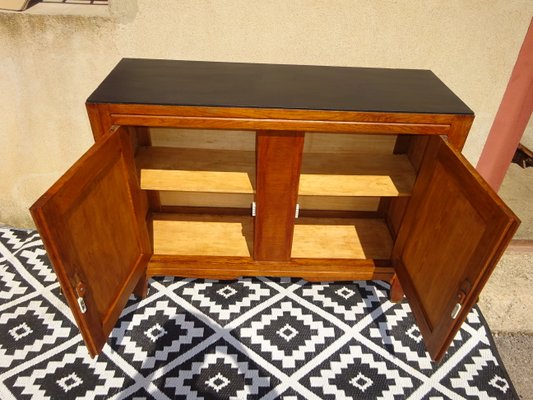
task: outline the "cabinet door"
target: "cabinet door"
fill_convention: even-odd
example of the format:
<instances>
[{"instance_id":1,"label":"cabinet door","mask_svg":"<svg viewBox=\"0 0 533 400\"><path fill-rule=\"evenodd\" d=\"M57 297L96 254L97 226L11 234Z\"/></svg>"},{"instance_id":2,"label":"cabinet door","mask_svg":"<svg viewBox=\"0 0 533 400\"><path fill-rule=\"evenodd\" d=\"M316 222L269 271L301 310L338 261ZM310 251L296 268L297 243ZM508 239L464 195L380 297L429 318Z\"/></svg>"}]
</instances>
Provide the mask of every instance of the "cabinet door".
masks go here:
<instances>
[{"instance_id":1,"label":"cabinet door","mask_svg":"<svg viewBox=\"0 0 533 400\"><path fill-rule=\"evenodd\" d=\"M418 324L428 351L434 360L440 360L466 317L519 224L519 220L494 192L462 155L448 145L441 137L432 136L429 141L418 177L413 190L413 194L400 229L393 253L393 258L398 275Z\"/></svg>"},{"instance_id":2,"label":"cabinet door","mask_svg":"<svg viewBox=\"0 0 533 400\"><path fill-rule=\"evenodd\" d=\"M132 150L127 134L120 128L91 147L30 209L61 286L64 295L73 313L89 352L93 356L101 351L126 302L134 287L143 276L150 254L150 248L145 220L146 201L141 194L136 176Z\"/></svg>"}]
</instances>

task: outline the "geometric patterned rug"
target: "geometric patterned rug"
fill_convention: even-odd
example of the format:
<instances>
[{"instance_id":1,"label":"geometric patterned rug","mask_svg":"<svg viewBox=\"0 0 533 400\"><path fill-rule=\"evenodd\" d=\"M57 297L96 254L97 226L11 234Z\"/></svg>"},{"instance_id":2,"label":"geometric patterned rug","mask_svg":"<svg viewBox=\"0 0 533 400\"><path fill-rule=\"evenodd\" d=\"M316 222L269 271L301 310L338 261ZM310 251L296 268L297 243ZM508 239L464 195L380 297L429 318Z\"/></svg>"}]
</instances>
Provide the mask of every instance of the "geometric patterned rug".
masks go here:
<instances>
[{"instance_id":1,"label":"geometric patterned rug","mask_svg":"<svg viewBox=\"0 0 533 400\"><path fill-rule=\"evenodd\" d=\"M381 281L310 283L300 279L246 278L230 281L171 278L151 279L148 298L141 300L130 298L101 355L94 359L90 358L63 297L37 231L4 228L0 233L0 399L282 399L286 400L341 399L519 399L496 350L490 331L479 310L474 307L442 362L434 364L425 352L419 331L407 303L394 304L388 301L389 284Z\"/></svg>"}]
</instances>

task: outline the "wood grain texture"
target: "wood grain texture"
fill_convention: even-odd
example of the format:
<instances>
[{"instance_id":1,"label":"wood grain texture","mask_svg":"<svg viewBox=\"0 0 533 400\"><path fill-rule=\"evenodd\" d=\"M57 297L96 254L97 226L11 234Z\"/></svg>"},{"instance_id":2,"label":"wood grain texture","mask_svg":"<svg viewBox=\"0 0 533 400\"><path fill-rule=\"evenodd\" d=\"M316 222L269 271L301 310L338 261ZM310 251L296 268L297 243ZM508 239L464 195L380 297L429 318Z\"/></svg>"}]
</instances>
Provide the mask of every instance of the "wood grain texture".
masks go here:
<instances>
[{"instance_id":1,"label":"wood grain texture","mask_svg":"<svg viewBox=\"0 0 533 400\"><path fill-rule=\"evenodd\" d=\"M109 133L113 124L110 110L108 104L94 104L86 103L86 108L88 115L93 135L94 140L97 141L99 140Z\"/></svg>"},{"instance_id":2,"label":"wood grain texture","mask_svg":"<svg viewBox=\"0 0 533 400\"><path fill-rule=\"evenodd\" d=\"M393 252L393 262L397 263L398 276L412 307L429 352L435 360L441 357L482 289L482 283L493 269L498 257L497 253L505 246L517 223L517 218L503 203L462 156L441 138L432 137L429 142L420 170L420 175L414 188ZM465 294L463 308L457 320L451 319L451 312L457 302L457 297L466 281L470 287Z\"/></svg>"},{"instance_id":3,"label":"wood grain texture","mask_svg":"<svg viewBox=\"0 0 533 400\"><path fill-rule=\"evenodd\" d=\"M181 129L149 127L153 147L171 147L222 150L232 150L255 151L255 132L250 131ZM364 154L392 154L396 139L396 135L380 135L341 133L333 135L327 133L313 132L307 132L305 136L304 153Z\"/></svg>"},{"instance_id":4,"label":"wood grain texture","mask_svg":"<svg viewBox=\"0 0 533 400\"><path fill-rule=\"evenodd\" d=\"M175 256L154 254L148 267L148 276L177 276L216 279L236 279L242 276L300 277L310 281L359 280L369 280L373 279L390 280L394 273L389 260L314 259L306 258L296 258L285 261L256 261L247 257L221 257Z\"/></svg>"},{"instance_id":5,"label":"wood grain texture","mask_svg":"<svg viewBox=\"0 0 533 400\"><path fill-rule=\"evenodd\" d=\"M127 128L128 130L134 156L137 157L138 154L141 148L152 145L152 139L150 129L146 127L131 126ZM156 211L161 210L161 203L160 196L158 191L144 191L144 196L146 196L146 200L151 210ZM145 212L145 217L147 214Z\"/></svg>"},{"instance_id":6,"label":"wood grain texture","mask_svg":"<svg viewBox=\"0 0 533 400\"><path fill-rule=\"evenodd\" d=\"M253 221L251 216L212 215L198 214L155 214L153 218L153 245L154 253L160 255L228 256L251 257L253 249Z\"/></svg>"},{"instance_id":7,"label":"wood grain texture","mask_svg":"<svg viewBox=\"0 0 533 400\"><path fill-rule=\"evenodd\" d=\"M152 145L156 147L170 147L215 150L230 150L255 151L255 131L217 130L184 129L149 127L152 138Z\"/></svg>"},{"instance_id":8,"label":"wood grain texture","mask_svg":"<svg viewBox=\"0 0 533 400\"><path fill-rule=\"evenodd\" d=\"M233 208L246 208L249 215L251 211L251 205L254 200L254 196L253 192L249 193L216 193L172 191L161 191L159 194L162 208L175 207L210 207Z\"/></svg>"},{"instance_id":9,"label":"wood grain texture","mask_svg":"<svg viewBox=\"0 0 533 400\"><path fill-rule=\"evenodd\" d=\"M136 159L140 173L142 189L153 190L169 190L193 192L243 193L253 193L255 186L255 167L254 163L255 153L247 151L175 148L171 147L142 147L138 152ZM309 153L304 156L300 180L299 194L304 196L315 195L342 196L405 196L410 194L415 177L415 173L406 155Z\"/></svg>"},{"instance_id":10,"label":"wood grain texture","mask_svg":"<svg viewBox=\"0 0 533 400\"><path fill-rule=\"evenodd\" d=\"M282 261L290 258L294 225L299 176L304 139L303 133L296 132L290 133L280 133L260 131L257 133L256 156L256 183L257 187L256 194L257 213L255 218L254 239L254 259L260 261Z\"/></svg>"},{"instance_id":11,"label":"wood grain texture","mask_svg":"<svg viewBox=\"0 0 533 400\"><path fill-rule=\"evenodd\" d=\"M300 206L300 212L302 213L306 210L317 210L340 211L351 211L355 212L359 211L366 212L373 212L378 210L380 198L367 196L363 197L345 196L326 196L322 194L314 196L307 196L299 194L297 202Z\"/></svg>"},{"instance_id":12,"label":"wood grain texture","mask_svg":"<svg viewBox=\"0 0 533 400\"><path fill-rule=\"evenodd\" d=\"M262 108L238 107L188 106L152 105L138 103L133 104L111 103L89 103L102 108L111 116L128 115L134 118L138 116L153 116L157 118L170 117L210 118L251 119L302 121L359 122L384 126L388 123L393 124L404 124L446 126L448 131L453 122L458 118L458 114L421 113L417 112L408 113L396 112L392 110L375 112L361 110L349 111L321 110L300 108L300 109ZM386 129L382 134L390 134ZM165 126L157 124L153 127Z\"/></svg>"},{"instance_id":13,"label":"wood grain texture","mask_svg":"<svg viewBox=\"0 0 533 400\"><path fill-rule=\"evenodd\" d=\"M92 356L100 352L124 305L145 269L151 253L147 230L143 220L143 197L136 181L132 150L127 134L122 129L103 138L95 145L58 180L30 209L51 260L66 299L74 315L88 349ZM88 311L83 315L78 308L75 288L81 282L87 287L84 300Z\"/></svg>"},{"instance_id":14,"label":"wood grain texture","mask_svg":"<svg viewBox=\"0 0 533 400\"><path fill-rule=\"evenodd\" d=\"M434 124L426 122L427 118L419 118L424 122L417 123L416 116L412 117L413 122L363 122L358 119L366 116L354 116L352 121L346 116L342 116L345 121L336 119L336 116L328 115L316 116L317 119L301 119L289 118L285 115L279 118L262 118L259 111L253 110L250 117L232 117L228 116L214 117L207 115L196 116L166 115L162 114L157 110L148 110L150 114L139 114L115 113L110 115L112 124L121 125L155 126L164 127L209 129L252 130L324 132L336 133L349 132L353 133L400 134L421 134L448 135L450 131L450 124ZM302 115L302 117L312 117L309 115ZM390 117L387 113L384 117Z\"/></svg>"},{"instance_id":15,"label":"wood grain texture","mask_svg":"<svg viewBox=\"0 0 533 400\"><path fill-rule=\"evenodd\" d=\"M418 175L428 142L429 136L403 135L399 135L394 151L395 154L406 154L413 169L415 174ZM389 227L395 238L399 230L409 202L410 197L396 197L389 200L387 213L386 214Z\"/></svg>"},{"instance_id":16,"label":"wood grain texture","mask_svg":"<svg viewBox=\"0 0 533 400\"><path fill-rule=\"evenodd\" d=\"M255 185L255 153L248 151L193 149L162 147L146 147L139 150L136 158L137 164L140 170L141 188L149 190L168 190L192 192L243 193L253 194Z\"/></svg>"},{"instance_id":17,"label":"wood grain texture","mask_svg":"<svg viewBox=\"0 0 533 400\"><path fill-rule=\"evenodd\" d=\"M392 154L397 135L373 135L361 133L362 134L342 133L332 134L316 132L306 132L305 136L304 151L304 155L315 153L351 154L366 155L373 155L375 154L388 155Z\"/></svg>"},{"instance_id":18,"label":"wood grain texture","mask_svg":"<svg viewBox=\"0 0 533 400\"><path fill-rule=\"evenodd\" d=\"M300 189L299 194L306 196L315 196L319 195L336 196L368 196L372 197L389 196L409 196L414 182L414 175L409 174L403 175L369 174L361 175L312 174L302 174L300 177Z\"/></svg>"},{"instance_id":19,"label":"wood grain texture","mask_svg":"<svg viewBox=\"0 0 533 400\"><path fill-rule=\"evenodd\" d=\"M337 154L317 153L315 154L304 154L301 173L299 194L304 195L357 196L389 196L410 195L415 177L415 172L406 155L378 154Z\"/></svg>"},{"instance_id":20,"label":"wood grain texture","mask_svg":"<svg viewBox=\"0 0 533 400\"><path fill-rule=\"evenodd\" d=\"M230 128L231 120L246 127L241 129L249 130L250 122L267 123L273 122L278 125L284 122L295 126L299 124L310 127L315 122L317 126L322 123L329 129L301 129L307 132L327 133L354 132L362 134L378 134L389 135L397 133L416 134L449 134L451 126L460 116L451 114L437 114L385 112L347 111L327 111L308 109L291 110L274 108L270 109L196 106L164 106L140 104L95 104L106 112L112 123L120 124L170 128L207 128L207 126L183 126L184 124L193 125L196 120L198 124L209 125L225 124L217 129L228 129L233 130L241 128ZM258 125L254 130L261 129ZM224 124L223 119L229 121ZM131 122L138 120L138 124Z\"/></svg>"},{"instance_id":21,"label":"wood grain texture","mask_svg":"<svg viewBox=\"0 0 533 400\"><path fill-rule=\"evenodd\" d=\"M327 258L368 259L390 259L393 243L385 221L376 219L320 218L298 218L296 222L291 256L295 258Z\"/></svg>"},{"instance_id":22,"label":"wood grain texture","mask_svg":"<svg viewBox=\"0 0 533 400\"><path fill-rule=\"evenodd\" d=\"M450 132L447 135L450 145L457 150L460 151L462 150L467 138L468 134L473 123L474 117L473 115L458 115L454 120L451 126Z\"/></svg>"}]
</instances>

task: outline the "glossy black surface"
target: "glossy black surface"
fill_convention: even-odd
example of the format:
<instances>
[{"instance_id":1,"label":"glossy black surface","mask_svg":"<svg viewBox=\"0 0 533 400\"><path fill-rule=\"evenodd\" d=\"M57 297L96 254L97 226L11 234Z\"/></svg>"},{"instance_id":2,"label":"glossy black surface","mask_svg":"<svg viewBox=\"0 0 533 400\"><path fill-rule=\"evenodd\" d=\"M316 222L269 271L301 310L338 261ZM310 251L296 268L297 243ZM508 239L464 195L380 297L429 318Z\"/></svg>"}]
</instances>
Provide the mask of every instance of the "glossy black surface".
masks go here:
<instances>
[{"instance_id":1,"label":"glossy black surface","mask_svg":"<svg viewBox=\"0 0 533 400\"><path fill-rule=\"evenodd\" d=\"M430 70L419 70L262 64L135 59L122 59L88 99L88 103L106 103L199 106L353 111L425 113L472 114L471 110L441 81Z\"/></svg>"}]
</instances>

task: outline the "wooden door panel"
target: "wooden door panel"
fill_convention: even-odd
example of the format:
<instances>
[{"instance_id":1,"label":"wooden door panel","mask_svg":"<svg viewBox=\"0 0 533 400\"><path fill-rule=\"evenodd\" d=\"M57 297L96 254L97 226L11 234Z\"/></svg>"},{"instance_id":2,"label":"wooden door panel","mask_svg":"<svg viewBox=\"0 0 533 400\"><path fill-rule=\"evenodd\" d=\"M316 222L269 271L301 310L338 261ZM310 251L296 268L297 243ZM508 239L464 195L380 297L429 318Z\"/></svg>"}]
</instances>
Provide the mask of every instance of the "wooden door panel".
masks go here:
<instances>
[{"instance_id":1,"label":"wooden door panel","mask_svg":"<svg viewBox=\"0 0 533 400\"><path fill-rule=\"evenodd\" d=\"M89 351L94 356L100 352L123 307L146 267L150 252L147 230L139 215L145 215L144 201L136 178L133 157L126 133L120 129L95 145L31 207L31 212L51 260L66 299L74 315ZM87 310L83 313L77 299L82 298Z\"/></svg>"},{"instance_id":2,"label":"wooden door panel","mask_svg":"<svg viewBox=\"0 0 533 400\"><path fill-rule=\"evenodd\" d=\"M429 352L434 359L440 359L471 308L519 223L516 217L498 197L460 153L453 149L440 137L431 137L421 167L419 176L413 190L413 194L400 230L393 254L401 284L405 291L418 323ZM455 318L451 316L458 303L462 308Z\"/></svg>"}]
</instances>

